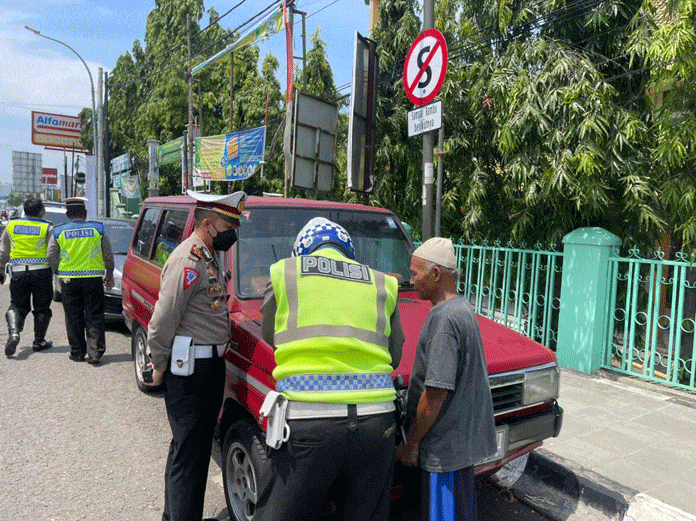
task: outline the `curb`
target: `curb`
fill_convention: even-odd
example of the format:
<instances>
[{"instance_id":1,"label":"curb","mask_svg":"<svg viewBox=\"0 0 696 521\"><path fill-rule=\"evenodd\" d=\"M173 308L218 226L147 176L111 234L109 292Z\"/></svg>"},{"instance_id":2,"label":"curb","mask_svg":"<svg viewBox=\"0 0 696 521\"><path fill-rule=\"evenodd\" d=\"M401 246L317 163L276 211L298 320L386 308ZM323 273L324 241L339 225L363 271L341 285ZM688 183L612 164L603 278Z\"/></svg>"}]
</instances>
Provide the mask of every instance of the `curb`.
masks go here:
<instances>
[{"instance_id":1,"label":"curb","mask_svg":"<svg viewBox=\"0 0 696 521\"><path fill-rule=\"evenodd\" d=\"M636 490L624 486L564 458L542 449L538 449L510 463L492 477L493 481L500 486L510 490L516 498L553 520L560 521L696 521L695 517Z\"/></svg>"}]
</instances>

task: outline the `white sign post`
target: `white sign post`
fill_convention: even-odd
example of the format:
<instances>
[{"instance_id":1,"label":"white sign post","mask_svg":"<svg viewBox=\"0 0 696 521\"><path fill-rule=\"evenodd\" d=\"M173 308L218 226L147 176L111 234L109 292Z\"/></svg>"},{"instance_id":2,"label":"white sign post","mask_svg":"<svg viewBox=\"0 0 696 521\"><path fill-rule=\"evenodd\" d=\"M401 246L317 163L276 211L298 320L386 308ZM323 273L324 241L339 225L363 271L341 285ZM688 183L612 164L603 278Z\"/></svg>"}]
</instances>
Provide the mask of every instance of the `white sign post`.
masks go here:
<instances>
[{"instance_id":1,"label":"white sign post","mask_svg":"<svg viewBox=\"0 0 696 521\"><path fill-rule=\"evenodd\" d=\"M412 111L408 112L408 136L413 137L423 133L440 129L442 125L442 100L436 102L419 108Z\"/></svg>"}]
</instances>

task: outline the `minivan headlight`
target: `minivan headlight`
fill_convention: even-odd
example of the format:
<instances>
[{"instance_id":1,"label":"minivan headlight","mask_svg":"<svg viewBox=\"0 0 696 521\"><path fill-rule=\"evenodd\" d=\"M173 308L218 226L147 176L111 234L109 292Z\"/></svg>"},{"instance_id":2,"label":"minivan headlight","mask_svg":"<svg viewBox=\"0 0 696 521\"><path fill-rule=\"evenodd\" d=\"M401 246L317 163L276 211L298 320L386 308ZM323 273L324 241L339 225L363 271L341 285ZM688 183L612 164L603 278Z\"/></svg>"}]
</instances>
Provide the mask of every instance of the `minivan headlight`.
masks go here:
<instances>
[{"instance_id":1,"label":"minivan headlight","mask_svg":"<svg viewBox=\"0 0 696 521\"><path fill-rule=\"evenodd\" d=\"M559 398L560 369L557 365L552 367L525 373L523 397L522 401L523 405L529 405L548 401Z\"/></svg>"}]
</instances>

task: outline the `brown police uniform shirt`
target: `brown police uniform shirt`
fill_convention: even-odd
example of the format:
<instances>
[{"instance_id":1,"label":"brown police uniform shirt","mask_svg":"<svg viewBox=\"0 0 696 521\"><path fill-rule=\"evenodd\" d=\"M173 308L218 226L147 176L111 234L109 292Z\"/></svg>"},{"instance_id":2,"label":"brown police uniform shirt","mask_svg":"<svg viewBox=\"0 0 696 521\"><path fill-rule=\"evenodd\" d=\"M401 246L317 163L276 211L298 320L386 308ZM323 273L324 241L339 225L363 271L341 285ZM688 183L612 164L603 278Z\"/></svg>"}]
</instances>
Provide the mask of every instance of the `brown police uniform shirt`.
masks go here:
<instances>
[{"instance_id":1,"label":"brown police uniform shirt","mask_svg":"<svg viewBox=\"0 0 696 521\"><path fill-rule=\"evenodd\" d=\"M192 232L191 236L174 249L161 271L161 285L158 300L148 327L148 343L153 364L156 370L163 372L168 368L174 336L179 335L192 337L195 344L204 345L224 345L230 340L230 327L225 276L219 267L214 253L209 252L203 242L196 234Z\"/></svg>"}]
</instances>

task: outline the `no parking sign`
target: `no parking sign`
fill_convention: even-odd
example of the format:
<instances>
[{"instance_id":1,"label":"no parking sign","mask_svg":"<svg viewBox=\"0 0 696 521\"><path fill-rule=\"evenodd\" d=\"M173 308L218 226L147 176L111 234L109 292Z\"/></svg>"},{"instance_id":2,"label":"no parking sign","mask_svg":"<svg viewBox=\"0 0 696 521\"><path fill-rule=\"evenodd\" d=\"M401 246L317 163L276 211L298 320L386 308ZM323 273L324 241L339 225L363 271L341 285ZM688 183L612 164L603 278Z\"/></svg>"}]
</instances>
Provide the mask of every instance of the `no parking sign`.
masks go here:
<instances>
[{"instance_id":1,"label":"no parking sign","mask_svg":"<svg viewBox=\"0 0 696 521\"><path fill-rule=\"evenodd\" d=\"M446 43L443 35L437 29L428 29L419 35L410 48L404 66L403 76L405 92L410 101L417 105L425 105L434 99L440 91L446 73L448 56Z\"/></svg>"}]
</instances>

